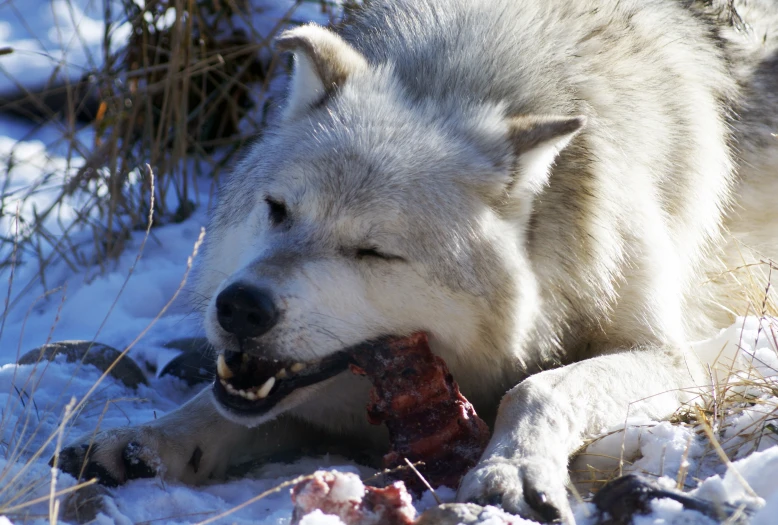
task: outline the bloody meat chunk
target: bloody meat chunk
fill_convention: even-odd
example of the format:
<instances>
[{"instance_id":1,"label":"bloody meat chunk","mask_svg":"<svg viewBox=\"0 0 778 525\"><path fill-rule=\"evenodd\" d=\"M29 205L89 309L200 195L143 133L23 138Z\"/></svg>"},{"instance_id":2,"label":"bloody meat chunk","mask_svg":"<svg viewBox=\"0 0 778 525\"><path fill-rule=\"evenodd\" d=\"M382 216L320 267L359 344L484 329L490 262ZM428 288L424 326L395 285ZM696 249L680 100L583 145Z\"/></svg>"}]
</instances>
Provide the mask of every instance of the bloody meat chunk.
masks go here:
<instances>
[{"instance_id":1,"label":"bloody meat chunk","mask_svg":"<svg viewBox=\"0 0 778 525\"><path fill-rule=\"evenodd\" d=\"M356 474L334 471L318 471L295 485L292 491L292 498L294 505L291 525L299 525L305 516L318 511L325 515L336 515L344 525L469 525L487 524L494 525L516 525L527 522L518 517L509 515L494 507L483 507L473 504L460 504L450 503L428 509L416 520L416 511L403 483L398 481L384 488L365 487Z\"/></svg>"},{"instance_id":2,"label":"bloody meat chunk","mask_svg":"<svg viewBox=\"0 0 778 525\"><path fill-rule=\"evenodd\" d=\"M292 500L294 504L292 525L296 525L308 514L317 510L324 514L338 516L341 521L347 525L413 525L416 512L412 504L411 497L401 482L397 482L384 488L365 487L356 474L333 471L317 471L311 477L300 482L292 490Z\"/></svg>"},{"instance_id":3,"label":"bloody meat chunk","mask_svg":"<svg viewBox=\"0 0 778 525\"><path fill-rule=\"evenodd\" d=\"M461 478L480 458L489 440L489 427L477 416L473 407L461 394L444 361L432 353L425 333L417 333L405 338L385 338L353 353L352 372L366 376L373 384L367 409L370 424L386 424L389 431L391 447L383 459L386 469L405 465L404 459L425 464L417 467L433 488L443 485L456 489ZM425 486L410 469L401 469L395 475L414 491L421 492Z\"/></svg>"}]
</instances>

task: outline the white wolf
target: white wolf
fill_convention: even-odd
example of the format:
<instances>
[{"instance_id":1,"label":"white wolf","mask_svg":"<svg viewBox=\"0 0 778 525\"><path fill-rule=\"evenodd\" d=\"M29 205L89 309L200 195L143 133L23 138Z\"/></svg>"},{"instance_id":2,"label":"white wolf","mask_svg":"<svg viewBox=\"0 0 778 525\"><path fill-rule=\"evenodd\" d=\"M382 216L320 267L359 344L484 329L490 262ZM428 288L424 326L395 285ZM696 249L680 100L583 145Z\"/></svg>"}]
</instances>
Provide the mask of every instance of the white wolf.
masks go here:
<instances>
[{"instance_id":1,"label":"white wolf","mask_svg":"<svg viewBox=\"0 0 778 525\"><path fill-rule=\"evenodd\" d=\"M230 463L298 447L327 435L385 448L386 431L366 423L367 382L346 372L343 350L379 336L427 331L434 351L445 359L464 393L493 428L493 437L479 464L460 483L458 499L495 503L522 516L573 521L566 490L568 456L590 435L624 421L627 412L659 419L668 416L686 399L683 389L702 380L685 344L725 320L718 304L732 304L725 291L698 286L733 252L725 230L762 246L778 234L775 206L765 204L778 187L778 148L771 132L778 130L778 5L771 0L732 2L664 0L402 0L370 3L341 36L312 24L286 32L276 45L295 54L295 67L286 106L260 143L252 146L220 193L201 257L197 293L210 300L203 312L207 337L218 351L219 381L177 411L143 426L109 431L80 441L62 453L63 469L97 475L105 484L157 473L193 484L221 474Z\"/></svg>"}]
</instances>

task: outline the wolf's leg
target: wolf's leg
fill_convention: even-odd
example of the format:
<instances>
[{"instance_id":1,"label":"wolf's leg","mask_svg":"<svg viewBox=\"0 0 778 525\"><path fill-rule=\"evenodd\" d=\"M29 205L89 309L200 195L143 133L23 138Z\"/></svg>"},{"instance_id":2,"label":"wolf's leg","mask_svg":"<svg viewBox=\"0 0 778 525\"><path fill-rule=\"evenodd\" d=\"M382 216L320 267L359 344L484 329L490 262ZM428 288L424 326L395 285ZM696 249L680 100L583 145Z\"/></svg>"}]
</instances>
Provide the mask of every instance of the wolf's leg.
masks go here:
<instances>
[{"instance_id":1,"label":"wolf's leg","mask_svg":"<svg viewBox=\"0 0 778 525\"><path fill-rule=\"evenodd\" d=\"M60 453L58 467L76 477L88 478L97 477L103 485L117 485L129 479L159 475L197 485L209 478L223 476L228 466L242 459L255 459L281 452L297 449L310 440L311 430L293 419L282 417L252 429L229 421L219 414L212 402L210 389L206 389L182 406L161 418L139 426L107 430L94 435L83 436Z\"/></svg>"},{"instance_id":2,"label":"wolf's leg","mask_svg":"<svg viewBox=\"0 0 778 525\"><path fill-rule=\"evenodd\" d=\"M598 357L531 376L507 393L501 402L491 442L477 466L464 477L458 492L458 500L502 505L506 510L530 517L537 517L550 521L561 518L564 522L574 522L566 493L568 457L583 443L585 437L596 434L607 428L624 422L626 416L645 416L658 419L668 417L689 396L678 389L694 385L691 370L696 370L696 364L687 363L680 352L654 348L631 351Z\"/></svg>"}]
</instances>

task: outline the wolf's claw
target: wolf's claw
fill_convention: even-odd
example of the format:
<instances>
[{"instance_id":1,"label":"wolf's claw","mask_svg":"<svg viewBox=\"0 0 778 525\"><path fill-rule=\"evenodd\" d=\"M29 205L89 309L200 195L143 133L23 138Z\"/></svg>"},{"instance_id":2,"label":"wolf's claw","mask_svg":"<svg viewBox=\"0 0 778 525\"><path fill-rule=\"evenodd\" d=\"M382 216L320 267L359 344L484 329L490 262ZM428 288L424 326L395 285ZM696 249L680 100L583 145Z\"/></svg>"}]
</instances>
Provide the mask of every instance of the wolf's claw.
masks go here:
<instances>
[{"instance_id":1,"label":"wolf's claw","mask_svg":"<svg viewBox=\"0 0 778 525\"><path fill-rule=\"evenodd\" d=\"M531 508L546 522L557 522L561 521L561 514L558 508L551 503L547 495L543 492L538 490L533 487L524 486L525 499Z\"/></svg>"},{"instance_id":2,"label":"wolf's claw","mask_svg":"<svg viewBox=\"0 0 778 525\"><path fill-rule=\"evenodd\" d=\"M152 468L146 461L143 456L143 446L134 441L130 441L122 452L122 458L125 469L126 478L131 479L155 477L157 473L156 469Z\"/></svg>"}]
</instances>

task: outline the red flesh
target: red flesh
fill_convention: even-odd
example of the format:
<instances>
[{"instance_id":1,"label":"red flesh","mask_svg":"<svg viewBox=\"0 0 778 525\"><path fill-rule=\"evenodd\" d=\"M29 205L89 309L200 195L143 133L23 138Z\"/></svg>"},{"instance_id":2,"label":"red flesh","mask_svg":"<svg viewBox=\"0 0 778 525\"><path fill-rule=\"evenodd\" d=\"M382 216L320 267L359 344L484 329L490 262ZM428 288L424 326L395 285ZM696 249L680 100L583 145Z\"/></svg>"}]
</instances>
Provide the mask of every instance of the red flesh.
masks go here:
<instances>
[{"instance_id":1,"label":"red flesh","mask_svg":"<svg viewBox=\"0 0 778 525\"><path fill-rule=\"evenodd\" d=\"M420 462L425 464L417 467L433 488L443 485L456 489L461 478L480 458L489 440L489 427L477 416L473 407L463 396L443 360L431 352L426 334L417 333L405 338L388 339L385 343L357 353L352 356L357 365L350 366L353 373L367 376L373 385L367 410L370 424L387 424L392 448L383 458L385 468L405 466L404 457L413 463ZM395 476L417 493L425 488L419 478L407 469L401 469Z\"/></svg>"}]
</instances>

